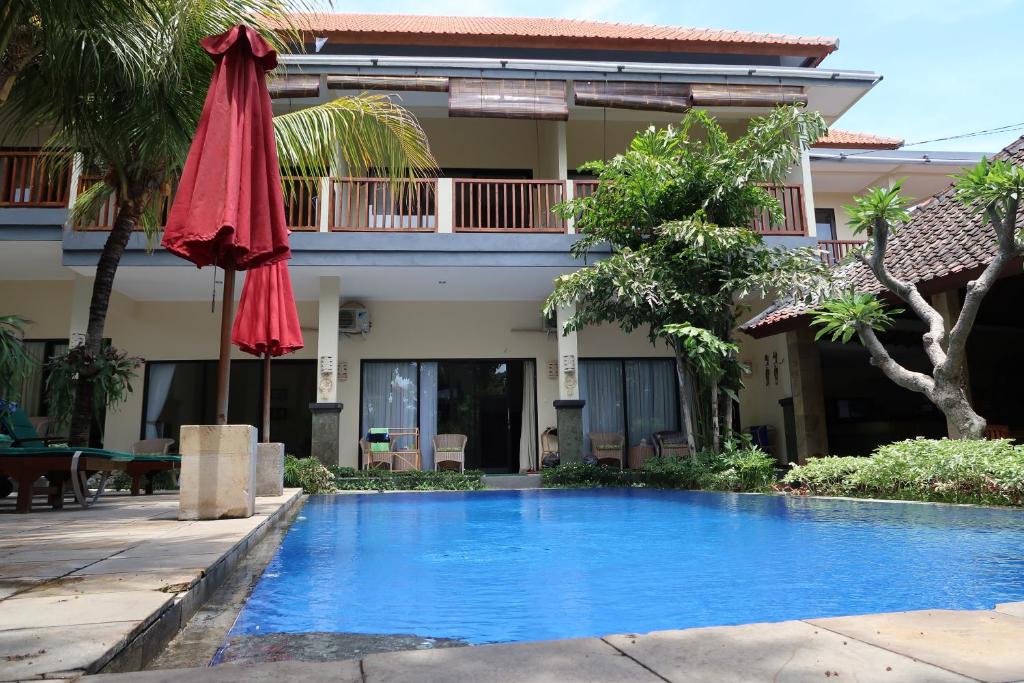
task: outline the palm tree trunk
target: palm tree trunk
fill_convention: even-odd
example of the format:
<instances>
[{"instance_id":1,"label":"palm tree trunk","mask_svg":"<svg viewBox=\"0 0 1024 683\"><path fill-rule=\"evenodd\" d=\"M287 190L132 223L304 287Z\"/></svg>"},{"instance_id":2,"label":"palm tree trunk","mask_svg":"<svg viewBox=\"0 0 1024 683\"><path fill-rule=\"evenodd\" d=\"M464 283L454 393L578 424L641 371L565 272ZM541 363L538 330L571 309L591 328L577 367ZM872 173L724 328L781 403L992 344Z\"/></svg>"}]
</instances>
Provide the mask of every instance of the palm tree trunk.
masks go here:
<instances>
[{"instance_id":1,"label":"palm tree trunk","mask_svg":"<svg viewBox=\"0 0 1024 683\"><path fill-rule=\"evenodd\" d=\"M85 360L95 359L100 352L113 284L117 269L131 235L138 223L145 198L129 198L119 201L115 220L98 261L93 285L86 336L83 342ZM69 440L73 446L88 446L95 407L93 403L93 384L95 373L82 370L78 375L70 427Z\"/></svg>"}]
</instances>

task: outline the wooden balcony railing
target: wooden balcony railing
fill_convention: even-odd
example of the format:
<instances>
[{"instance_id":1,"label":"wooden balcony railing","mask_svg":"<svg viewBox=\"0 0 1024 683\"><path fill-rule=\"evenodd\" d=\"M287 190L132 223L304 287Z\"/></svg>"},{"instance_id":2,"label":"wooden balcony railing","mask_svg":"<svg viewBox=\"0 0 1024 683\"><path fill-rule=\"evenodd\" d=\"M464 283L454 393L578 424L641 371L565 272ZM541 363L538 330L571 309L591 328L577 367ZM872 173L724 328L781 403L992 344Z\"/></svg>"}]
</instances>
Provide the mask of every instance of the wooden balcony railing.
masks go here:
<instances>
[{"instance_id":1,"label":"wooden balcony railing","mask_svg":"<svg viewBox=\"0 0 1024 683\"><path fill-rule=\"evenodd\" d=\"M330 183L328 226L333 231L400 232L435 232L438 226L437 205L437 179L398 180L383 178L332 178Z\"/></svg>"},{"instance_id":2,"label":"wooden balcony railing","mask_svg":"<svg viewBox=\"0 0 1024 683\"><path fill-rule=\"evenodd\" d=\"M67 207L69 192L70 169L66 163L57 164L54 155L36 151L0 151L0 207L49 208Z\"/></svg>"},{"instance_id":3,"label":"wooden balcony railing","mask_svg":"<svg viewBox=\"0 0 1024 683\"><path fill-rule=\"evenodd\" d=\"M574 179L573 184L574 190L573 194L574 198L582 198L592 196L596 191L600 181L596 179Z\"/></svg>"},{"instance_id":4,"label":"wooden balcony railing","mask_svg":"<svg viewBox=\"0 0 1024 683\"><path fill-rule=\"evenodd\" d=\"M807 223L804 208L803 191L800 185L784 185L782 186L765 186L780 204L784 215L783 221L779 224L772 224L767 213L754 219L751 229L763 235L774 236L803 236L807 234Z\"/></svg>"},{"instance_id":5,"label":"wooden balcony railing","mask_svg":"<svg viewBox=\"0 0 1024 683\"><path fill-rule=\"evenodd\" d=\"M838 263L854 249L860 245L864 244L864 240L818 240L818 249L822 252L821 257L824 263L828 265L834 265Z\"/></svg>"},{"instance_id":6,"label":"wooden balcony railing","mask_svg":"<svg viewBox=\"0 0 1024 683\"><path fill-rule=\"evenodd\" d=\"M553 207L565 200L565 182L560 180L528 180L454 179L453 184L453 231L458 232L507 232L566 233L566 221L552 211Z\"/></svg>"},{"instance_id":7,"label":"wooden balcony railing","mask_svg":"<svg viewBox=\"0 0 1024 683\"><path fill-rule=\"evenodd\" d=\"M319 227L319 179L294 176L282 176L282 182L286 224L291 231L317 231Z\"/></svg>"},{"instance_id":8,"label":"wooden balcony railing","mask_svg":"<svg viewBox=\"0 0 1024 683\"><path fill-rule=\"evenodd\" d=\"M117 215L117 198L116 193L110 193L92 216L78 220L74 225L74 230L87 231L107 231L111 230ZM165 225L173 194L173 188L170 192L164 193L157 199L157 216L158 224L161 228ZM102 178L92 175L80 175L78 183L78 194L80 195L89 188L101 182ZM143 230L142 226L138 225L135 230Z\"/></svg>"}]
</instances>

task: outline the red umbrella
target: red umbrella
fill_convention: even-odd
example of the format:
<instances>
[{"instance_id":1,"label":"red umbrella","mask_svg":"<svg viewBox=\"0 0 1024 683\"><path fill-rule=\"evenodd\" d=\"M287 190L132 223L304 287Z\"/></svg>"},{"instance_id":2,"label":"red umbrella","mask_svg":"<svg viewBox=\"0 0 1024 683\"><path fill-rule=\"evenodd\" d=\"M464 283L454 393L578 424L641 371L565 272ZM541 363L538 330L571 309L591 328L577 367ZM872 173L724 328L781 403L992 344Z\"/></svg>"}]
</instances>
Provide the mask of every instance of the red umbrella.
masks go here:
<instances>
[{"instance_id":1,"label":"red umbrella","mask_svg":"<svg viewBox=\"0 0 1024 683\"><path fill-rule=\"evenodd\" d=\"M272 120L271 103L264 74L277 65L276 53L264 39L247 26L236 26L224 33L204 39L202 45L216 64L201 116L169 215L162 242L165 248L200 267L210 264L225 270L218 381L217 424L227 423L230 336L235 272L290 258L290 252Z\"/></svg>"},{"instance_id":2,"label":"red umbrella","mask_svg":"<svg viewBox=\"0 0 1024 683\"><path fill-rule=\"evenodd\" d=\"M262 441L269 442L270 424L269 406L270 402L270 365L272 356L279 356L301 349L304 345L287 265L286 261L280 261L249 270L245 279L230 340L244 351L264 358L263 397L263 418Z\"/></svg>"}]
</instances>

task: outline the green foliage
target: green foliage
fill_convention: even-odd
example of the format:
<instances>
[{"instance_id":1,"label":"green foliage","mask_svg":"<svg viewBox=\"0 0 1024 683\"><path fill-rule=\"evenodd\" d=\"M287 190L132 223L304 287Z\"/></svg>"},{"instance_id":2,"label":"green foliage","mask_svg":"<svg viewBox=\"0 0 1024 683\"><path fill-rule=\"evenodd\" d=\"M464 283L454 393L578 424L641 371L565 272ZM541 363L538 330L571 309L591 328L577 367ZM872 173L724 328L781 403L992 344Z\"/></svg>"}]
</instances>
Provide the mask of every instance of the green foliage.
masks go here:
<instances>
[{"instance_id":1,"label":"green foliage","mask_svg":"<svg viewBox=\"0 0 1024 683\"><path fill-rule=\"evenodd\" d=\"M986 504L1024 505L1024 446L1014 446L1010 440L949 440L912 439L882 446L869 458L823 458L808 461L806 465L795 467L783 479L784 484L800 486L815 494L864 496L870 497Z\"/></svg>"},{"instance_id":2,"label":"green foliage","mask_svg":"<svg viewBox=\"0 0 1024 683\"><path fill-rule=\"evenodd\" d=\"M831 299L822 303L813 311L814 317L810 323L821 328L815 336L816 340L829 335L832 341L849 342L856 333L858 325L863 325L875 331L882 331L894 324L893 316L902 313L903 309L889 309L873 294L848 291L837 298Z\"/></svg>"},{"instance_id":3,"label":"green foliage","mask_svg":"<svg viewBox=\"0 0 1024 683\"><path fill-rule=\"evenodd\" d=\"M775 461L762 451L744 442L728 442L721 453L705 451L694 457L655 457L648 459L641 470L622 470L606 466L578 463L566 464L543 470L542 479L544 486L554 488L633 487L735 491L764 491L769 489L775 478Z\"/></svg>"},{"instance_id":4,"label":"green foliage","mask_svg":"<svg viewBox=\"0 0 1024 683\"><path fill-rule=\"evenodd\" d=\"M157 471L151 475L152 481L153 489L157 491L163 490L172 491L180 489L174 478L170 471ZM108 489L119 491L129 490L131 486L131 478L127 473L122 470L117 470L109 480L107 486ZM142 482L145 486L145 477Z\"/></svg>"},{"instance_id":5,"label":"green foliage","mask_svg":"<svg viewBox=\"0 0 1024 683\"><path fill-rule=\"evenodd\" d=\"M48 407L50 416L60 425L65 426L70 422L75 401L75 395L80 377L87 377L93 394L93 405L97 418L101 417L104 411L124 403L132 391L132 381L136 376L136 372L144 362L142 358L132 356L105 343L94 357L84 345L78 345L48 359L46 364Z\"/></svg>"},{"instance_id":6,"label":"green foliage","mask_svg":"<svg viewBox=\"0 0 1024 683\"><path fill-rule=\"evenodd\" d=\"M1024 193L1024 167L1004 160L990 161L984 158L977 165L955 176L955 196L965 205L973 207L978 213L987 214L998 222L1002 222L1007 215L1016 216L1016 210Z\"/></svg>"},{"instance_id":7,"label":"green foliage","mask_svg":"<svg viewBox=\"0 0 1024 683\"><path fill-rule=\"evenodd\" d=\"M471 470L460 472L454 470L432 471L419 471L357 470L350 468L330 467L336 488L340 490L372 490L381 491L412 490L429 491L433 490L466 491L479 490L483 488L483 471Z\"/></svg>"},{"instance_id":8,"label":"green foliage","mask_svg":"<svg viewBox=\"0 0 1024 683\"><path fill-rule=\"evenodd\" d=\"M843 206L848 216L848 224L855 234L872 231L882 226L894 233L900 225L909 222L910 216L907 210L908 201L902 194L902 182L897 182L893 186L872 188L866 194L854 197L854 204Z\"/></svg>"},{"instance_id":9,"label":"green foliage","mask_svg":"<svg viewBox=\"0 0 1024 683\"><path fill-rule=\"evenodd\" d=\"M0 415L5 414L7 402L16 402L20 398L20 394L25 377L35 363L34 359L28 354L23 342L25 326L29 323L26 319L16 315L0 316Z\"/></svg>"},{"instance_id":10,"label":"green foliage","mask_svg":"<svg viewBox=\"0 0 1024 683\"><path fill-rule=\"evenodd\" d=\"M790 250L766 245L762 237L748 228L754 218L767 213L775 222L782 218L781 207L764 185L778 183L804 150L825 130L819 114L783 107L751 122L745 134L732 140L714 118L703 111L689 111L680 126L638 132L626 153L582 167L600 179L594 194L576 199L557 207L563 216L574 217L580 238L571 249L574 255L584 260L595 246L611 245L611 255L558 279L544 309L549 314L558 307L575 305L575 313L565 324L567 331L609 322L628 332L645 328L652 343L667 343L674 349L681 376L695 378L681 386L684 412L695 409L694 435L699 445L711 443L710 435L719 425L710 425L711 383L726 395L740 391L743 371L730 339L741 309L735 302L750 293L807 296L829 275L817 252L807 249Z\"/></svg>"},{"instance_id":11,"label":"green foliage","mask_svg":"<svg viewBox=\"0 0 1024 683\"><path fill-rule=\"evenodd\" d=\"M286 454L284 466L284 486L290 488L301 488L304 493L312 495L334 493L336 489L332 472L318 460L314 458L298 458L290 454Z\"/></svg>"}]
</instances>

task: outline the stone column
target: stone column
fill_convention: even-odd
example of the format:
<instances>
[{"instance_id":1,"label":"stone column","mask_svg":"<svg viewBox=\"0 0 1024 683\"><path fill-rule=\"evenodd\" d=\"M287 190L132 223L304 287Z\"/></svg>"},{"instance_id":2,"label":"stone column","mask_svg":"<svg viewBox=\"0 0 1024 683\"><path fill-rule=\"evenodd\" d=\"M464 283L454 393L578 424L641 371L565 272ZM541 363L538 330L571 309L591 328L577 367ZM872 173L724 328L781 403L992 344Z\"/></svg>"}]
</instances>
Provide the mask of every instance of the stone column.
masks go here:
<instances>
[{"instance_id":1,"label":"stone column","mask_svg":"<svg viewBox=\"0 0 1024 683\"><path fill-rule=\"evenodd\" d=\"M578 372L578 347L576 332L562 333L564 322L576 312L574 307L558 308L556 315L558 333L559 399L554 402L558 435L560 463L581 462L583 455L583 440L582 411L585 402L579 399Z\"/></svg>"},{"instance_id":2,"label":"stone column","mask_svg":"<svg viewBox=\"0 0 1024 683\"><path fill-rule=\"evenodd\" d=\"M180 431L180 451L182 455L178 518L182 520L205 520L252 517L255 510L256 468L256 428L250 425L184 425Z\"/></svg>"},{"instance_id":3,"label":"stone column","mask_svg":"<svg viewBox=\"0 0 1024 683\"><path fill-rule=\"evenodd\" d=\"M931 303L942 316L946 333L949 333L959 317L961 308L960 294L958 288L931 295ZM969 363L965 360L961 381L969 402L971 399L971 394L969 376ZM950 439L960 439L960 432L953 423L947 419L947 433Z\"/></svg>"},{"instance_id":4,"label":"stone column","mask_svg":"<svg viewBox=\"0 0 1024 683\"><path fill-rule=\"evenodd\" d=\"M827 426L819 349L815 345L813 331L808 327L803 327L786 333L788 363L792 387L798 463L804 464L809 457L828 456Z\"/></svg>"},{"instance_id":5,"label":"stone column","mask_svg":"<svg viewBox=\"0 0 1024 683\"><path fill-rule=\"evenodd\" d=\"M274 497L283 495L283 483L285 447L284 443L258 443L256 454L256 480L255 495Z\"/></svg>"},{"instance_id":6,"label":"stone column","mask_svg":"<svg viewBox=\"0 0 1024 683\"><path fill-rule=\"evenodd\" d=\"M337 465L339 461L340 421L341 404L337 402L338 328L338 315L341 293L340 278L336 276L325 276L320 278L319 307L317 345L318 367L317 401L309 405L312 415L312 456L327 465Z\"/></svg>"}]
</instances>

